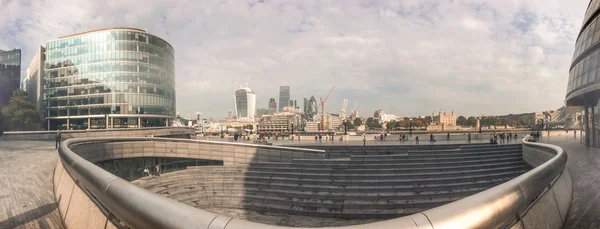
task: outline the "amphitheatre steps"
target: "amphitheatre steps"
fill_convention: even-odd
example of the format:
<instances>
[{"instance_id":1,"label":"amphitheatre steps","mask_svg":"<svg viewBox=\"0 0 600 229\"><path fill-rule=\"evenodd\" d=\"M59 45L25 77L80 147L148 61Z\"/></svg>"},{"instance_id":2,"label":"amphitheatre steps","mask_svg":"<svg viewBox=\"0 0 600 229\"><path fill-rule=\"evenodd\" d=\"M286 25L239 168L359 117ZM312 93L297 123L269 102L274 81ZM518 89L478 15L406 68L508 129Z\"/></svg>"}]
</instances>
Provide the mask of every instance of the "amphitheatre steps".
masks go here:
<instances>
[{"instance_id":1,"label":"amphitheatre steps","mask_svg":"<svg viewBox=\"0 0 600 229\"><path fill-rule=\"evenodd\" d=\"M185 170L168 173L157 177L145 177L132 183L151 191L199 208L214 207L247 209L262 212L270 212L344 218L388 218L411 214L448 203L485 190L514 178L525 172L526 168L522 158L521 145L478 145L473 146L428 148L420 150L414 148L381 150L376 154L365 155L356 150L345 152L348 158L340 159L295 159L290 162L260 162L230 166L199 166L189 167Z\"/></svg>"}]
</instances>

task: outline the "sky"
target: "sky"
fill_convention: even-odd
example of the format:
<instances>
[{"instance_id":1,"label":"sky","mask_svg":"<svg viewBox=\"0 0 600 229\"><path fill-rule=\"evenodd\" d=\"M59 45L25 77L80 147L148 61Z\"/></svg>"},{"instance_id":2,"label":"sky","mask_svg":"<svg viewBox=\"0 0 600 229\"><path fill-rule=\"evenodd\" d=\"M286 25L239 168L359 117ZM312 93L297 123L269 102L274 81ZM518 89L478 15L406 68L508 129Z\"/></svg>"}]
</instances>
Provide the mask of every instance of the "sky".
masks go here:
<instances>
[{"instance_id":1,"label":"sky","mask_svg":"<svg viewBox=\"0 0 600 229\"><path fill-rule=\"evenodd\" d=\"M36 47L61 36L107 27L131 27L143 29L168 41L175 48L177 109L182 116L192 116L197 112L203 113L203 117L224 118L234 107L233 92L251 76L248 86L256 93L257 108L266 108L270 97L278 99L279 85L291 86L291 96L302 107L304 97L325 98L331 87L336 86L326 104L326 112L339 112L343 99L348 99L348 112L356 105L361 116L371 116L376 109L402 116L428 115L440 109L466 116L533 112L559 108L564 104L569 68L576 40L589 0L491 0L487 1L465 0L326 0L322 1L304 0L234 0L112 0L98 1L76 0L67 2L55 0L0 0L0 49L22 48L23 75L34 54Z\"/></svg>"}]
</instances>

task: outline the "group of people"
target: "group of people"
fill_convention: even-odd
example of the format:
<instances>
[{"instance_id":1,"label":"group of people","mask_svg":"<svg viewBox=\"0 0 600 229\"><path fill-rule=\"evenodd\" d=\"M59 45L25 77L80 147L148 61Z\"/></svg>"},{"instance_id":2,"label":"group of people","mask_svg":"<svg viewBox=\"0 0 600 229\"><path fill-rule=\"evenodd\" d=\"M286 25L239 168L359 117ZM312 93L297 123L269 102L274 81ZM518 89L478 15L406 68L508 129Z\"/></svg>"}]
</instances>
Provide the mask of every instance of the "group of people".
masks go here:
<instances>
[{"instance_id":1,"label":"group of people","mask_svg":"<svg viewBox=\"0 0 600 229\"><path fill-rule=\"evenodd\" d=\"M333 135L331 136L327 134L326 133L325 137L321 134L317 134L314 136L314 140L317 141L322 141L323 139L324 137L327 142L328 141L330 140L332 141L334 140L334 136ZM341 137L340 140L342 140Z\"/></svg>"},{"instance_id":2,"label":"group of people","mask_svg":"<svg viewBox=\"0 0 600 229\"><path fill-rule=\"evenodd\" d=\"M518 137L518 134L515 132L514 134L510 132L508 133L502 132L504 133L494 133L494 134L490 139L490 144L507 143L514 139L515 141ZM497 140L500 139L500 142Z\"/></svg>"},{"instance_id":3,"label":"group of people","mask_svg":"<svg viewBox=\"0 0 600 229\"><path fill-rule=\"evenodd\" d=\"M160 176L160 167L157 163L155 166L155 171L154 176ZM145 176L151 176L150 172L148 168L145 168L144 171Z\"/></svg>"}]
</instances>

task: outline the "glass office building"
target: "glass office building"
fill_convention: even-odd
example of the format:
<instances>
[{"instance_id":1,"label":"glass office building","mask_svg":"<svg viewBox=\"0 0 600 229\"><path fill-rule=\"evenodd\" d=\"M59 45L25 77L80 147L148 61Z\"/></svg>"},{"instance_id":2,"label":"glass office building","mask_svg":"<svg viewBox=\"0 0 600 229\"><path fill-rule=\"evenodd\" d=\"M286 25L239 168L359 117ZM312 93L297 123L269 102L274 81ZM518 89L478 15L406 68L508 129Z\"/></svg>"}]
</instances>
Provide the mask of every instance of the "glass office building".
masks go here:
<instances>
[{"instance_id":1,"label":"glass office building","mask_svg":"<svg viewBox=\"0 0 600 229\"><path fill-rule=\"evenodd\" d=\"M168 42L143 30L131 28L107 28L66 36L46 43L45 74L45 113L47 129L97 129L166 126L175 116L176 97L175 88L174 49Z\"/></svg>"},{"instance_id":2,"label":"glass office building","mask_svg":"<svg viewBox=\"0 0 600 229\"><path fill-rule=\"evenodd\" d=\"M0 50L0 108L9 102L10 97L14 91L20 88L21 80L20 81L21 67L21 49L15 49L8 51Z\"/></svg>"}]
</instances>

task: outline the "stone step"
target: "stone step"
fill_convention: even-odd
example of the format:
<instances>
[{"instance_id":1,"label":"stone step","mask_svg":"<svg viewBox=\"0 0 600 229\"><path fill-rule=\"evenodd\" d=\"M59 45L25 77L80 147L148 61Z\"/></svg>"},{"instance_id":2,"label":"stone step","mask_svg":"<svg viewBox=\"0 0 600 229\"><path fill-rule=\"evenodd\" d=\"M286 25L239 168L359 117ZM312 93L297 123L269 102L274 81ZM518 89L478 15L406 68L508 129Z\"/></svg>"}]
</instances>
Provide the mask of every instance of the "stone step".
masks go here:
<instances>
[{"instance_id":1,"label":"stone step","mask_svg":"<svg viewBox=\"0 0 600 229\"><path fill-rule=\"evenodd\" d=\"M504 150L502 151L495 151L473 152L469 152L465 153L458 151L451 153L438 153L434 154L418 153L400 154L384 155L353 155L350 160L376 160L399 159L436 159L440 160L461 158L462 159L479 156L500 155L522 154L522 150Z\"/></svg>"},{"instance_id":2,"label":"stone step","mask_svg":"<svg viewBox=\"0 0 600 229\"><path fill-rule=\"evenodd\" d=\"M406 168L399 166L390 167L382 166L378 168L362 168L358 166L346 168L311 168L289 167L274 167L250 166L241 170L248 171L275 172L294 172L305 173L350 174L368 174L391 173L407 174L412 173L418 173L432 171L467 171L475 169L481 169L499 167L511 165L518 166L524 166L523 161L519 161L499 162L501 163L490 162L467 165L446 166L430 167L424 167Z\"/></svg>"},{"instance_id":3,"label":"stone step","mask_svg":"<svg viewBox=\"0 0 600 229\"><path fill-rule=\"evenodd\" d=\"M312 184L338 186L379 186L402 185L435 185L462 182L468 182L489 181L495 179L502 179L506 177L515 177L525 172L524 170L513 170L515 171L503 172L498 172L486 174L468 175L459 175L451 177L438 177L419 179L399 179L396 177L382 179L375 177L364 177L366 178L361 180L333 179L326 179L311 177L299 179L298 178L280 177L270 177L249 175L245 176L241 175L227 178L239 180L241 178L245 181L269 183L305 184ZM225 179L220 177L219 179Z\"/></svg>"},{"instance_id":4,"label":"stone step","mask_svg":"<svg viewBox=\"0 0 600 229\"><path fill-rule=\"evenodd\" d=\"M482 160L491 159L497 159L507 157L522 156L522 152L516 152L514 153L509 153L495 154L476 156L453 157L449 157L443 156L445 157L425 158L403 158L395 157L387 158L383 157L379 158L361 157L353 157L350 159L354 161L369 162L384 162L388 161L397 162L424 162L439 161L443 161L447 162L452 161L474 160L478 159Z\"/></svg>"},{"instance_id":5,"label":"stone step","mask_svg":"<svg viewBox=\"0 0 600 229\"><path fill-rule=\"evenodd\" d=\"M455 161L445 162L440 162L436 161L424 163L406 163L400 162L394 163L386 161L381 162L381 164L377 163L365 163L358 161L328 161L331 163L325 164L305 164L293 162L292 163L268 162L260 162L252 163L246 166L276 167L313 168L383 168L390 167L413 168L413 167L420 168L432 168L440 166L462 165L466 165L495 162L500 162L523 161L522 156L514 156L505 158L498 159L476 160Z\"/></svg>"},{"instance_id":6,"label":"stone step","mask_svg":"<svg viewBox=\"0 0 600 229\"><path fill-rule=\"evenodd\" d=\"M315 191L321 191L330 192L335 190L342 189L352 192L370 193L379 191L386 192L397 191L412 192L431 191L450 190L464 188L480 187L484 186L488 187L492 187L505 182L513 178L512 176L487 181L469 182L461 182L445 184L415 185L375 185L371 186L365 185L352 185L354 186L346 185L325 185L299 184L277 183L273 182L269 183L246 181L238 184L234 184L234 186L261 188L272 188L282 190Z\"/></svg>"},{"instance_id":7,"label":"stone step","mask_svg":"<svg viewBox=\"0 0 600 229\"><path fill-rule=\"evenodd\" d=\"M499 172L506 172L518 170L522 170L524 166L504 166L502 167L498 167L482 169L475 169L464 171L427 172L415 173L406 173L402 174L392 173L366 174L337 173L327 174L305 172L307 173L299 172L273 172L251 171L245 171L243 175L255 176L259 176L271 178L281 177L302 179L307 178L335 179L333 180L342 179L352 180L375 179L400 178L418 179L451 177L463 175L487 174Z\"/></svg>"}]
</instances>

